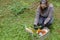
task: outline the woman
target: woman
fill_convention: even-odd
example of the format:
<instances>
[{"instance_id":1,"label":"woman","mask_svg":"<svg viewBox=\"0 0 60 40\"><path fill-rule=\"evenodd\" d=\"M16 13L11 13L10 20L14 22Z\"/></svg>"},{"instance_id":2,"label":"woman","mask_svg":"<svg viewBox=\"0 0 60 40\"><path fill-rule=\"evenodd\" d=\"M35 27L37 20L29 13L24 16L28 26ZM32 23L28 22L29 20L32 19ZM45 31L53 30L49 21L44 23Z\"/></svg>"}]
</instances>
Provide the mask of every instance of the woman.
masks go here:
<instances>
[{"instance_id":1,"label":"woman","mask_svg":"<svg viewBox=\"0 0 60 40\"><path fill-rule=\"evenodd\" d=\"M48 0L41 0L40 3L41 4L37 7L37 11L34 23L34 29L38 29L38 25L42 26L41 29L45 28L43 27L48 27L48 29L51 24L52 24L53 20L53 14L54 10L53 5L48 3Z\"/></svg>"}]
</instances>

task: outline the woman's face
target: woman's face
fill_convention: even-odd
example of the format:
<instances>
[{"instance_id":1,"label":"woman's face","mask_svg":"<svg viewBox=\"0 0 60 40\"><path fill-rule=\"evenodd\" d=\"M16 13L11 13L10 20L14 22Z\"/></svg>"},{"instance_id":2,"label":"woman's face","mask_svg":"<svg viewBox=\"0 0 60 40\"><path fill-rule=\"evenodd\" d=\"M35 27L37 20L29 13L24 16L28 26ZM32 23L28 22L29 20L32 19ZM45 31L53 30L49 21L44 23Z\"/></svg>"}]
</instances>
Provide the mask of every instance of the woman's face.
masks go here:
<instances>
[{"instance_id":1,"label":"woman's face","mask_svg":"<svg viewBox=\"0 0 60 40\"><path fill-rule=\"evenodd\" d=\"M43 9L47 7L46 4L42 3L41 5L40 3L40 7Z\"/></svg>"}]
</instances>

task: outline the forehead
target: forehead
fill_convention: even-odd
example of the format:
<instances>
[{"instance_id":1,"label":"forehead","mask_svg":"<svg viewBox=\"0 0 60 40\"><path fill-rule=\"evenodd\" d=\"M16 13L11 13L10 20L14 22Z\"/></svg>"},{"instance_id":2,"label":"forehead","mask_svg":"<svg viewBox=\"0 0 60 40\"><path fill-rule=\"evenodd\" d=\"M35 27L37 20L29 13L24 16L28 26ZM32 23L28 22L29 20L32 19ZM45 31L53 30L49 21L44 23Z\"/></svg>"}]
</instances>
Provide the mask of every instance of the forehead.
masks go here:
<instances>
[{"instance_id":1,"label":"forehead","mask_svg":"<svg viewBox=\"0 0 60 40\"><path fill-rule=\"evenodd\" d=\"M46 0L41 0L41 4L45 4L46 2Z\"/></svg>"}]
</instances>

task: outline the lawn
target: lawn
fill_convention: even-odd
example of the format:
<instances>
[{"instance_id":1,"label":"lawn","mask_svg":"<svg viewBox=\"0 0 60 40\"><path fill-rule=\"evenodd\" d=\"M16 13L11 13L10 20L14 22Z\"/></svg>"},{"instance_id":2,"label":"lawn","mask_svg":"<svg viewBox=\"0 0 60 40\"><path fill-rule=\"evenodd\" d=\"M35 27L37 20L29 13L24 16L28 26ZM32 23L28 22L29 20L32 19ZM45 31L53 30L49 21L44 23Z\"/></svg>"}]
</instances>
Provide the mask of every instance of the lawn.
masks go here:
<instances>
[{"instance_id":1,"label":"lawn","mask_svg":"<svg viewBox=\"0 0 60 40\"><path fill-rule=\"evenodd\" d=\"M35 12L36 8L34 7L38 7L34 4L32 3L36 2L40 0L35 1L37 0L0 0L0 40L31 40L31 38L27 32L26 34L24 27L25 29L25 25L28 27L33 27L34 20L35 16ZM57 4L56 1L52 0L55 2L51 2L54 4L54 10L55 8L54 15L54 22L52 26L51 32L49 38L45 40L60 40L60 18L59 20L60 16L60 5L59 7L60 3L59 4L60 1L57 1ZM31 9L28 8L33 7L31 5L35 6Z\"/></svg>"}]
</instances>

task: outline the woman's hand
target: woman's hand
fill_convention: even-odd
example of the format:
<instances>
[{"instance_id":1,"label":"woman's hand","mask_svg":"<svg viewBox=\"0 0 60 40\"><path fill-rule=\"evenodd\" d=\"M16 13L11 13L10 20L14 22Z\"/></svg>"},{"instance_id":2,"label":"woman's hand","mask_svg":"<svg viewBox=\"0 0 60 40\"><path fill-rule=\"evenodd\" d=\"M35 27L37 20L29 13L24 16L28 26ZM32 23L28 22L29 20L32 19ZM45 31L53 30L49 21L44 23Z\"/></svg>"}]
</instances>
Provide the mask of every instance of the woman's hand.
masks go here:
<instances>
[{"instance_id":1,"label":"woman's hand","mask_svg":"<svg viewBox=\"0 0 60 40\"><path fill-rule=\"evenodd\" d=\"M34 25L34 29L37 30L38 30L38 29L37 25Z\"/></svg>"},{"instance_id":2,"label":"woman's hand","mask_svg":"<svg viewBox=\"0 0 60 40\"><path fill-rule=\"evenodd\" d=\"M47 18L44 23L45 26L48 22L49 22L50 18Z\"/></svg>"}]
</instances>

